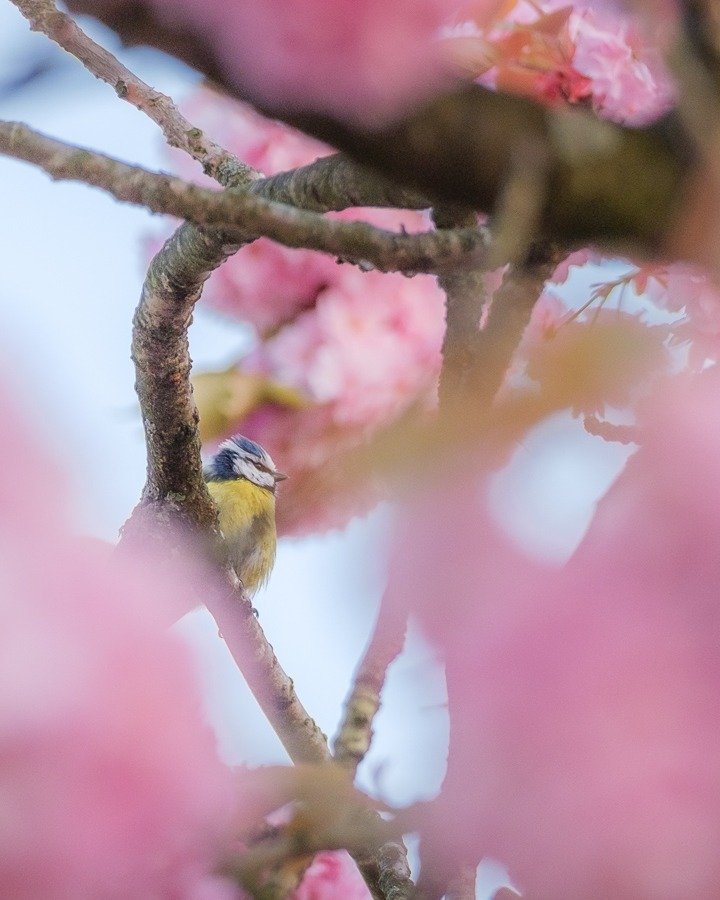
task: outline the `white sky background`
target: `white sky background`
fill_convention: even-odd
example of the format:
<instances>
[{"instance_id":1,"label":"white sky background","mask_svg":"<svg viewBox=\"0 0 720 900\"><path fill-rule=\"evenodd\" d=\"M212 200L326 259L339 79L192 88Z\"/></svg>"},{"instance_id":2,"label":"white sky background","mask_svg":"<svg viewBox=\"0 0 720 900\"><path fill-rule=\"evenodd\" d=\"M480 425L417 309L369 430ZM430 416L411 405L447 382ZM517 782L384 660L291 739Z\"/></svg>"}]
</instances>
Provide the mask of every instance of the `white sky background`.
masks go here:
<instances>
[{"instance_id":1,"label":"white sky background","mask_svg":"<svg viewBox=\"0 0 720 900\"><path fill-rule=\"evenodd\" d=\"M145 473L144 444L129 355L131 320L144 276L140 240L158 219L84 186L54 183L32 167L0 157L0 341L3 375L68 474L79 530L112 541L140 495ZM352 673L366 641L383 584L385 516L380 512L338 534L281 543L270 587L258 599L260 619L285 669L294 679L300 697L326 733L333 737ZM0 83L23 74L31 62L52 57L60 64L25 88L0 97L0 118L21 120L50 135L155 169L165 167L158 128L42 37L31 33L16 8L0 0ZM563 560L582 536L598 496L612 480L628 451L579 434L570 417L559 417L523 442L509 468L495 479L491 499L498 518L515 538L546 559ZM413 636L409 649L392 669L371 752L360 771L363 785L400 805L435 793L442 779L447 731L442 674L425 643ZM221 750L228 762L285 762L286 756L243 683L206 612L188 615L180 627L194 648L206 692L208 713L218 732ZM203 312L201 303L191 330L191 354L198 368L219 368L238 356L249 339L242 327ZM85 20L84 25L147 82L178 99L197 77L167 57L142 49L121 51L111 33ZM577 271L570 284L581 303L598 274Z\"/></svg>"}]
</instances>

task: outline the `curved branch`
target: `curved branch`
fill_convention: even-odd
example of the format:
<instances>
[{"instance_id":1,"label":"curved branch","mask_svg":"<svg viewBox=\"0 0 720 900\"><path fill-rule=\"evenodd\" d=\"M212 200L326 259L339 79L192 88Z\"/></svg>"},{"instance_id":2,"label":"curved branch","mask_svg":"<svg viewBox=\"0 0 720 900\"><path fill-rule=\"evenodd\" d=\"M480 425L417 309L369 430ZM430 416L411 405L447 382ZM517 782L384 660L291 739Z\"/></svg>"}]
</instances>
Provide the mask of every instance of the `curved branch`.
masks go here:
<instances>
[{"instance_id":1,"label":"curved branch","mask_svg":"<svg viewBox=\"0 0 720 900\"><path fill-rule=\"evenodd\" d=\"M151 261L133 323L132 357L135 365L136 381L147 445L147 479L140 502L123 531L124 541L132 539L136 529L146 533L150 518L166 524L171 518L204 531L214 528L215 510L202 478L197 412L189 379L191 367L187 331L195 304L210 273L237 249L237 245L223 243L219 236L186 224L180 227Z\"/></svg>"},{"instance_id":2,"label":"curved branch","mask_svg":"<svg viewBox=\"0 0 720 900\"><path fill-rule=\"evenodd\" d=\"M228 586L227 592L212 591L205 596L205 604L217 624L220 633L253 694L294 764L328 762L330 755L326 737L302 704L295 691L292 679L284 671L264 633L251 602L245 594Z\"/></svg>"},{"instance_id":3,"label":"curved branch","mask_svg":"<svg viewBox=\"0 0 720 900\"><path fill-rule=\"evenodd\" d=\"M372 723L380 705L380 698L388 667L402 650L405 638L407 619L404 611L398 612L395 604L386 603L383 596L372 636L356 673L351 692L345 703L342 721L334 745L334 757L336 762L348 771L350 777L354 778L358 767L369 750L372 738Z\"/></svg>"},{"instance_id":4,"label":"curved branch","mask_svg":"<svg viewBox=\"0 0 720 900\"><path fill-rule=\"evenodd\" d=\"M361 222L341 222L328 219L319 214L272 202L240 190L212 191L170 176L152 173L92 151L77 148L41 135L21 123L0 123L0 153L29 162L43 169L55 180L79 181L102 189L122 201L191 221L196 225L220 229L238 243L263 235L287 246L317 250L382 271L398 271L409 273L444 271L459 266L477 265L486 251L486 237L477 229L434 231L411 235L387 231Z\"/></svg>"}]
</instances>

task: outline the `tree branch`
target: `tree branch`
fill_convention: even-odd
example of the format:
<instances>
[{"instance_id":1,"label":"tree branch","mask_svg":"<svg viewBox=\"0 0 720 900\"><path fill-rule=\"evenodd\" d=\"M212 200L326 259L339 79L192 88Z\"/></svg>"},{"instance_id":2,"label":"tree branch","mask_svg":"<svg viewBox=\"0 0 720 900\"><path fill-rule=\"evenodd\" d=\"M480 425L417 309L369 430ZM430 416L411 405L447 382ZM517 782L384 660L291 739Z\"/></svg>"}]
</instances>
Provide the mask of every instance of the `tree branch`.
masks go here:
<instances>
[{"instance_id":1,"label":"tree branch","mask_svg":"<svg viewBox=\"0 0 720 900\"><path fill-rule=\"evenodd\" d=\"M482 274L478 271L445 276L439 280L447 295L447 325L442 348L443 358L439 387L440 405L452 417L470 404L478 417L487 412L503 382L514 353L530 320L533 308L543 289L545 283L552 275L562 255L546 246L535 245L524 262L510 266L490 303L489 312L484 327L480 329L480 316L484 301Z\"/></svg>"},{"instance_id":2,"label":"tree branch","mask_svg":"<svg viewBox=\"0 0 720 900\"><path fill-rule=\"evenodd\" d=\"M217 624L221 635L253 694L282 743L293 763L322 763L331 759L326 737L297 697L292 680L282 668L260 625L250 600L245 594L229 587L226 592L212 591L205 596L206 605Z\"/></svg>"},{"instance_id":3,"label":"tree branch","mask_svg":"<svg viewBox=\"0 0 720 900\"><path fill-rule=\"evenodd\" d=\"M131 539L136 526L146 531L150 517L166 525L170 518L204 531L215 527L215 509L202 479L198 417L189 379L191 367L187 331L195 304L210 273L237 249L236 245L222 243L219 236L186 224L180 227L151 261L133 322L132 357L135 365L136 385L147 443L147 479L140 503L122 532L125 540Z\"/></svg>"},{"instance_id":4,"label":"tree branch","mask_svg":"<svg viewBox=\"0 0 720 900\"><path fill-rule=\"evenodd\" d=\"M272 202L240 190L212 191L170 176L152 173L89 150L80 149L46 137L19 123L0 123L0 153L30 162L46 171L53 179L78 181L101 188L119 200L191 221L197 225L220 229L238 243L263 235L287 246L318 250L383 271L401 271L407 273L432 272L476 264L484 256L486 239L478 229L460 229L452 231L434 231L411 235L386 231L361 222L340 222L327 219L319 214Z\"/></svg>"},{"instance_id":5,"label":"tree branch","mask_svg":"<svg viewBox=\"0 0 720 900\"><path fill-rule=\"evenodd\" d=\"M351 693L346 701L342 721L334 745L334 757L336 762L348 771L351 779L355 776L357 769L370 747L372 736L372 722L380 706L380 696L385 680L387 668L400 653L404 644L407 620L404 611L398 613L396 605L387 603L383 596L373 632L357 671Z\"/></svg>"},{"instance_id":6,"label":"tree branch","mask_svg":"<svg viewBox=\"0 0 720 900\"><path fill-rule=\"evenodd\" d=\"M87 35L70 16L58 10L53 0L10 0L29 21L32 30L43 33L80 62L92 74L112 87L119 98L138 108L160 127L169 145L184 151L201 164L205 173L225 186L248 186L250 191L271 200L319 212L365 206L423 209L431 204L414 192L402 188L340 154L320 159L312 164L268 178L261 178L259 173L207 137L183 116L171 98L146 84L107 50Z\"/></svg>"},{"instance_id":7,"label":"tree branch","mask_svg":"<svg viewBox=\"0 0 720 900\"><path fill-rule=\"evenodd\" d=\"M487 298L484 283L485 269L476 268L465 272L448 273L438 279L438 283L446 296L446 324L441 352L443 360L439 379L438 394L441 414L447 417L455 414L458 410L458 404L463 404L474 395L480 361L479 335L482 311ZM440 207L433 210L433 218L437 227L455 227L473 225L476 217L474 212L450 207Z\"/></svg>"},{"instance_id":8,"label":"tree branch","mask_svg":"<svg viewBox=\"0 0 720 900\"><path fill-rule=\"evenodd\" d=\"M52 0L10 0L29 21L32 30L43 33L78 60L94 75L111 86L118 96L144 113L159 126L170 145L184 151L200 163L207 174L223 184L249 182L258 175L252 168L239 161L236 157L206 137L200 129L192 125L179 111L170 97L155 90L136 76L109 52L86 35L67 13L59 11Z\"/></svg>"},{"instance_id":9,"label":"tree branch","mask_svg":"<svg viewBox=\"0 0 720 900\"><path fill-rule=\"evenodd\" d=\"M431 205L428 200L417 193L402 187L341 154L334 154L317 160L311 164L267 178L257 180L248 187L248 192L260 195L267 199L318 212L338 211L353 207L384 207L408 209L426 209Z\"/></svg>"}]
</instances>

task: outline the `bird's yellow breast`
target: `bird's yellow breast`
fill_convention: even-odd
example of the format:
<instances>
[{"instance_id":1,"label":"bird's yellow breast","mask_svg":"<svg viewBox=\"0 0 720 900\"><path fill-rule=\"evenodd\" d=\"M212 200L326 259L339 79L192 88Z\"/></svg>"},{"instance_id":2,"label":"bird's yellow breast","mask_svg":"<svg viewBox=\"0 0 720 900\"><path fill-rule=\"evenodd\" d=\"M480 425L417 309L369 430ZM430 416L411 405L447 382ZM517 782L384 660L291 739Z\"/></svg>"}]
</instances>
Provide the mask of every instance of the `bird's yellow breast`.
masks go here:
<instances>
[{"instance_id":1,"label":"bird's yellow breast","mask_svg":"<svg viewBox=\"0 0 720 900\"><path fill-rule=\"evenodd\" d=\"M218 508L219 522L228 550L228 558L247 591L252 594L267 580L274 562L276 549L275 500L273 493L243 478L208 482L208 489Z\"/></svg>"}]
</instances>

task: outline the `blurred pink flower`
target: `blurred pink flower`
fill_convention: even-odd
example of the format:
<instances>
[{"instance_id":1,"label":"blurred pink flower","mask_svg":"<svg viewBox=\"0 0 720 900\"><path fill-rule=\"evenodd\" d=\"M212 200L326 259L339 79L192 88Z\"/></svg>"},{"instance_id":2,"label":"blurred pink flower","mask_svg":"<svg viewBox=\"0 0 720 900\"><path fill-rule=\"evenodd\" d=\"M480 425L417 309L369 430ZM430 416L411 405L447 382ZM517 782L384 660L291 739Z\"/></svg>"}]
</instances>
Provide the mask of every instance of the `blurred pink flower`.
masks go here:
<instances>
[{"instance_id":1,"label":"blurred pink flower","mask_svg":"<svg viewBox=\"0 0 720 900\"><path fill-rule=\"evenodd\" d=\"M424 276L411 279L349 268L340 284L329 288L320 295L313 310L301 314L294 323L263 343L245 362L244 368L266 372L283 383L297 388L318 404L327 405L335 425L373 427L393 419L422 393L432 395L439 369L443 314L443 297L432 278Z\"/></svg>"},{"instance_id":2,"label":"blurred pink flower","mask_svg":"<svg viewBox=\"0 0 720 900\"><path fill-rule=\"evenodd\" d=\"M503 18L492 21L484 34L480 28L477 33L480 41L488 40L499 56L492 67L478 72L480 83L506 90L515 90L551 102L565 100L573 103L589 101L601 117L631 125L643 125L660 117L674 105L676 92L663 58L672 26L671 22L653 22L653 27L632 15L620 4L607 0L591 3L586 0L545 0L541 3L520 0L509 8ZM478 58L493 60L486 52Z\"/></svg>"},{"instance_id":3,"label":"blurred pink flower","mask_svg":"<svg viewBox=\"0 0 720 900\"><path fill-rule=\"evenodd\" d=\"M435 39L439 28L456 13L460 0L397 0L393 3L370 0L361 3L335 0L236 0L231 4L207 0L152 0L151 4L172 30L194 29L203 36L229 80L237 86L240 93L279 108L295 108L332 114L339 118L373 124L401 115L411 105L443 85L443 59ZM483 7L493 11L497 0L476 0L479 14Z\"/></svg>"},{"instance_id":4,"label":"blurred pink flower","mask_svg":"<svg viewBox=\"0 0 720 900\"><path fill-rule=\"evenodd\" d=\"M451 744L446 781L439 799L417 810L425 863L434 860L455 872L457 865L487 854L504 862L521 891L531 897L712 898L720 894L720 779L718 697L720 689L720 655L718 651L720 568L717 551L720 526L720 375L711 370L660 391L643 416L645 441L601 506L582 548L563 570L534 564L504 538L489 519L471 461L454 466L465 475L451 486L447 479L412 506L401 524L389 598L418 615L429 637L442 648L447 667Z\"/></svg>"},{"instance_id":5,"label":"blurred pink flower","mask_svg":"<svg viewBox=\"0 0 720 900\"><path fill-rule=\"evenodd\" d=\"M283 487L278 504L278 522L282 533L340 526L353 514L369 510L381 497L371 483L356 484L349 478L343 456L369 438L378 427L389 424L412 405L427 409L435 407L443 324L443 298L433 279L426 277L407 278L348 268L341 282L321 293L315 306L263 343L243 363L243 371L260 372L305 394L311 403L308 409L288 410L266 407L248 416L239 428L269 446L278 463L293 475Z\"/></svg>"},{"instance_id":6,"label":"blurred pink flower","mask_svg":"<svg viewBox=\"0 0 720 900\"><path fill-rule=\"evenodd\" d=\"M353 860L346 851L318 853L306 871L300 886L292 893L293 900L366 900L370 900L371 895Z\"/></svg>"},{"instance_id":7,"label":"blurred pink flower","mask_svg":"<svg viewBox=\"0 0 720 900\"><path fill-rule=\"evenodd\" d=\"M593 107L604 117L630 125L644 125L658 118L670 109L675 101L675 89L662 56L662 41L658 36L657 28L650 34L648 29L641 31L639 24L627 17L586 3L578 6L577 13L571 16L568 25L570 37L575 47L573 66L591 81Z\"/></svg>"},{"instance_id":8,"label":"blurred pink flower","mask_svg":"<svg viewBox=\"0 0 720 900\"><path fill-rule=\"evenodd\" d=\"M177 586L126 559L117 561L102 544L67 537L59 478L38 442L31 440L4 400L0 400L7 438L3 445L0 473L0 612L3 636L0 664L0 895L15 898L166 897L189 898L235 896L231 886L210 876L230 846L230 827L235 805L232 776L217 758L212 734L204 721L189 656L159 625L173 605Z\"/></svg>"}]
</instances>

